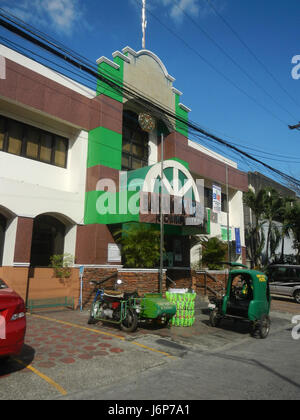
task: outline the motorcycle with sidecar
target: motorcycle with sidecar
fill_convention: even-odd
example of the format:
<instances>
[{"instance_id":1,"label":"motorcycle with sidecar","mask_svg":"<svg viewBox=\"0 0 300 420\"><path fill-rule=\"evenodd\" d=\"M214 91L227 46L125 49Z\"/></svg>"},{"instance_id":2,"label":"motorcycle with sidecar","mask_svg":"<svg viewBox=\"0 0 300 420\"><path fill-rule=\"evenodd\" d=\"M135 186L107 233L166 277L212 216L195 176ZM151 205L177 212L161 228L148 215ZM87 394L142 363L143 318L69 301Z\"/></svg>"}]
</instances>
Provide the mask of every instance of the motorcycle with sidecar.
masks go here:
<instances>
[{"instance_id":1,"label":"motorcycle with sidecar","mask_svg":"<svg viewBox=\"0 0 300 420\"><path fill-rule=\"evenodd\" d=\"M267 276L263 273L258 271L248 269L247 267L240 264L233 264L232 262L231 267L243 267L246 269L234 269L229 271L226 293L222 298L215 297L211 299L208 307L210 311L210 325L214 327L218 327L223 319L231 319L249 322L251 328L251 332L254 337L263 339L268 336L270 329L271 322L269 317L271 302L270 290Z\"/></svg>"},{"instance_id":2,"label":"motorcycle with sidecar","mask_svg":"<svg viewBox=\"0 0 300 420\"><path fill-rule=\"evenodd\" d=\"M133 332L137 329L139 321L143 321L154 322L163 326L168 326L170 320L176 313L176 306L162 297L162 293L147 293L144 297L140 297L136 291L131 293L116 290L118 286L122 284L122 280L118 279L115 283L114 290L107 290L100 287L108 278L103 281L91 281L90 283L94 285L96 294L91 307L88 324L94 324L100 321L119 325L122 330L126 332Z\"/></svg>"}]
</instances>

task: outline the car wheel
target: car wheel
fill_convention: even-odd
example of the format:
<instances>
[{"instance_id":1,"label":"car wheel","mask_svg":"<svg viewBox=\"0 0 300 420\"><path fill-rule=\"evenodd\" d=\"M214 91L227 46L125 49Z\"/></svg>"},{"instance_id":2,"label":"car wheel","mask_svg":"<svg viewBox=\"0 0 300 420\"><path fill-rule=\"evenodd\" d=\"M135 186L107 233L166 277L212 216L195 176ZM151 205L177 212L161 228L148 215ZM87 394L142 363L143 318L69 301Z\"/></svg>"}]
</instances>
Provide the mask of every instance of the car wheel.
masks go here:
<instances>
[{"instance_id":1,"label":"car wheel","mask_svg":"<svg viewBox=\"0 0 300 420\"><path fill-rule=\"evenodd\" d=\"M300 290L297 290L294 294L294 298L296 302L296 303L300 304Z\"/></svg>"}]
</instances>

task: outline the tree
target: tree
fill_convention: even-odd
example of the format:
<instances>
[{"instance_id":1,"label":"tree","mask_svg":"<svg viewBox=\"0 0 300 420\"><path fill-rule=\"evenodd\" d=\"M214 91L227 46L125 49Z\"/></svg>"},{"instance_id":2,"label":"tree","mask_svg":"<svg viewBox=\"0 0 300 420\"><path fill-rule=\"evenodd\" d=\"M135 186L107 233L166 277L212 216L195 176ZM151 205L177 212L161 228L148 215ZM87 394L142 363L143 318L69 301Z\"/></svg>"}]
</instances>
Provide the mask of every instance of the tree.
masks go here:
<instances>
[{"instance_id":1,"label":"tree","mask_svg":"<svg viewBox=\"0 0 300 420\"><path fill-rule=\"evenodd\" d=\"M222 262L223 262L227 254L227 244L222 241L217 237L210 238L204 237L200 237L196 239L202 246L202 265L207 266L211 270L218 269L222 266Z\"/></svg>"},{"instance_id":2,"label":"tree","mask_svg":"<svg viewBox=\"0 0 300 420\"><path fill-rule=\"evenodd\" d=\"M290 214L292 208L296 200L295 198L287 197L281 197L281 204L279 212L279 221L281 224L281 251L280 262L284 263L284 260L285 238L290 238L291 227Z\"/></svg>"},{"instance_id":3,"label":"tree","mask_svg":"<svg viewBox=\"0 0 300 420\"><path fill-rule=\"evenodd\" d=\"M115 233L115 235L120 237L116 239L122 246L122 254L125 267L132 268L153 268L159 265L160 253L160 232L155 227L142 224L133 224L128 227Z\"/></svg>"},{"instance_id":4,"label":"tree","mask_svg":"<svg viewBox=\"0 0 300 420\"><path fill-rule=\"evenodd\" d=\"M251 219L250 223L246 228L246 242L248 253L252 261L252 264L256 267L260 267L262 264L261 254L265 244L265 236L263 230L263 226L265 222L262 221L265 208L265 204L266 190L264 189L258 191L257 193L250 189L246 194L245 192L243 199L246 206L250 208L251 212Z\"/></svg>"},{"instance_id":5,"label":"tree","mask_svg":"<svg viewBox=\"0 0 300 420\"><path fill-rule=\"evenodd\" d=\"M269 262L269 253L272 244L272 248L271 257L275 252L280 240L278 228L274 222L274 221L279 220L282 213L282 207L283 203L282 198L276 190L272 188L264 188L264 207L263 216L266 220L268 225L267 228L266 251L265 258L265 265Z\"/></svg>"},{"instance_id":6,"label":"tree","mask_svg":"<svg viewBox=\"0 0 300 420\"><path fill-rule=\"evenodd\" d=\"M286 217L287 222L290 227L291 230L294 238L293 248L297 251L297 263L300 264L300 206L299 202L297 202L292 205L287 214Z\"/></svg>"}]
</instances>

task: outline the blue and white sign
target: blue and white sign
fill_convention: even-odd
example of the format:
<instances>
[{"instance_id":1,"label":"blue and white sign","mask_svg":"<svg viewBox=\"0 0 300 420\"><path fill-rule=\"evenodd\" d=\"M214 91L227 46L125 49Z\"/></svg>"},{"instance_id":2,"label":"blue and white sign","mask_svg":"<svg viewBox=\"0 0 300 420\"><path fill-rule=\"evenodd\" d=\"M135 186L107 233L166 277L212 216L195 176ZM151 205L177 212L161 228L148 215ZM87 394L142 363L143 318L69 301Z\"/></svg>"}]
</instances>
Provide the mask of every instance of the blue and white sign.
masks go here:
<instances>
[{"instance_id":1,"label":"blue and white sign","mask_svg":"<svg viewBox=\"0 0 300 420\"><path fill-rule=\"evenodd\" d=\"M241 255L242 252L241 247L240 230L240 228L235 228L235 233L236 249L236 253L237 255Z\"/></svg>"}]
</instances>

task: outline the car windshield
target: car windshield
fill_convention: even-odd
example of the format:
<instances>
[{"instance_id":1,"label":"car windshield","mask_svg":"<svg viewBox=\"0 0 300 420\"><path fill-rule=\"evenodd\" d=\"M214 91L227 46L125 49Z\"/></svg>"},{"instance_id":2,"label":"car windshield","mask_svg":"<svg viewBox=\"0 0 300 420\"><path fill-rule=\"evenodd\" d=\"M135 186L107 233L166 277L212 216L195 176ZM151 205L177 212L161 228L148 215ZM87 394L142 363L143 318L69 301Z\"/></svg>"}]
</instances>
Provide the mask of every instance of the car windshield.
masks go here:
<instances>
[{"instance_id":1,"label":"car windshield","mask_svg":"<svg viewBox=\"0 0 300 420\"><path fill-rule=\"evenodd\" d=\"M8 287L4 281L0 278L0 289L4 289L8 288Z\"/></svg>"}]
</instances>

